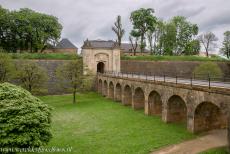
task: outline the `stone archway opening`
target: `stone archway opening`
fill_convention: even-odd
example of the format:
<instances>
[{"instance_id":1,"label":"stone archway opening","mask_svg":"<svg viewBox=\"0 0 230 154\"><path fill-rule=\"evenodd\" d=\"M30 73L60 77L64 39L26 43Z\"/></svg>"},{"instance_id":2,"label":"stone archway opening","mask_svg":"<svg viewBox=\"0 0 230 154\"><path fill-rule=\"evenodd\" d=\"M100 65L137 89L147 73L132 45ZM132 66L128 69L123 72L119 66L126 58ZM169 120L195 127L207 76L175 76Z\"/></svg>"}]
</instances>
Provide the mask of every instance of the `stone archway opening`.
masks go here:
<instances>
[{"instance_id":1,"label":"stone archway opening","mask_svg":"<svg viewBox=\"0 0 230 154\"><path fill-rule=\"evenodd\" d=\"M103 96L107 97L106 96L108 95L108 86L107 81L104 81L103 90Z\"/></svg>"},{"instance_id":2,"label":"stone archway opening","mask_svg":"<svg viewBox=\"0 0 230 154\"><path fill-rule=\"evenodd\" d=\"M149 107L148 112L148 114L151 115L162 115L162 102L161 97L159 93L155 91L153 91L149 94L148 99L148 109Z\"/></svg>"},{"instance_id":3,"label":"stone archway opening","mask_svg":"<svg viewBox=\"0 0 230 154\"><path fill-rule=\"evenodd\" d=\"M144 91L140 88L136 88L134 94L134 104L133 105L134 109L143 109L145 105L145 100Z\"/></svg>"},{"instance_id":4,"label":"stone archway opening","mask_svg":"<svg viewBox=\"0 0 230 154\"><path fill-rule=\"evenodd\" d=\"M124 89L124 93L123 102L124 105L132 105L132 91L130 86L126 85Z\"/></svg>"},{"instance_id":5,"label":"stone archway opening","mask_svg":"<svg viewBox=\"0 0 230 154\"><path fill-rule=\"evenodd\" d=\"M98 84L98 92L102 94L102 81L103 80L99 79Z\"/></svg>"},{"instance_id":6,"label":"stone archway opening","mask_svg":"<svg viewBox=\"0 0 230 154\"><path fill-rule=\"evenodd\" d=\"M187 122L187 109L186 104L182 98L179 96L175 95L169 98L171 99L168 100L167 117L167 122L175 122L182 123L186 124Z\"/></svg>"},{"instance_id":7,"label":"stone archway opening","mask_svg":"<svg viewBox=\"0 0 230 154\"><path fill-rule=\"evenodd\" d=\"M113 82L110 82L109 85L109 98L114 99L114 87Z\"/></svg>"},{"instance_id":8,"label":"stone archway opening","mask_svg":"<svg viewBox=\"0 0 230 154\"><path fill-rule=\"evenodd\" d=\"M122 97L122 88L120 83L118 83L116 84L116 88L115 95L116 93L115 98L116 101L121 101Z\"/></svg>"},{"instance_id":9,"label":"stone archway opening","mask_svg":"<svg viewBox=\"0 0 230 154\"><path fill-rule=\"evenodd\" d=\"M220 108L216 105L210 102L204 102L200 104L199 104L196 109L194 114L194 132L201 132L216 129L226 128L227 124L227 117L222 113Z\"/></svg>"},{"instance_id":10,"label":"stone archway opening","mask_svg":"<svg viewBox=\"0 0 230 154\"><path fill-rule=\"evenodd\" d=\"M97 72L100 73L104 73L105 69L105 64L103 62L99 62L97 65Z\"/></svg>"}]
</instances>

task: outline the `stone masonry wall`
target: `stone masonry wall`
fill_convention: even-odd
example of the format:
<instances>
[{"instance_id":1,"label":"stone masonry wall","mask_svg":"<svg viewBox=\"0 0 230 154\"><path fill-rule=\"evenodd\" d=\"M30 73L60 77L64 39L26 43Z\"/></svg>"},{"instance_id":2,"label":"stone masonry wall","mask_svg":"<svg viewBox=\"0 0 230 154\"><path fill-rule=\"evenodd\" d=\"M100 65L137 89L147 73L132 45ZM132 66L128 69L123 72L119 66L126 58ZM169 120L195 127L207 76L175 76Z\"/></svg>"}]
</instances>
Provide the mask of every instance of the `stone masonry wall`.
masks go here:
<instances>
[{"instance_id":1,"label":"stone masonry wall","mask_svg":"<svg viewBox=\"0 0 230 154\"><path fill-rule=\"evenodd\" d=\"M191 77L192 73L196 66L204 62L197 62L171 61L158 61L160 62L152 61L142 61L126 60L122 60L121 63L121 72L127 72L146 73L150 73L150 72L156 75L163 75L164 73L170 76L175 76L176 74L179 76ZM220 67L222 70L225 76L230 76L230 62L217 62Z\"/></svg>"},{"instance_id":2,"label":"stone masonry wall","mask_svg":"<svg viewBox=\"0 0 230 154\"><path fill-rule=\"evenodd\" d=\"M66 90L62 88L61 87L59 83L58 85L58 80L55 74L57 67L64 64L69 62L69 60L31 60L33 61L37 63L38 63L38 65L46 69L48 76L48 81L46 85L47 90L47 94L51 95L56 94L65 94L66 92ZM16 64L18 60L16 60L15 62Z\"/></svg>"}]
</instances>

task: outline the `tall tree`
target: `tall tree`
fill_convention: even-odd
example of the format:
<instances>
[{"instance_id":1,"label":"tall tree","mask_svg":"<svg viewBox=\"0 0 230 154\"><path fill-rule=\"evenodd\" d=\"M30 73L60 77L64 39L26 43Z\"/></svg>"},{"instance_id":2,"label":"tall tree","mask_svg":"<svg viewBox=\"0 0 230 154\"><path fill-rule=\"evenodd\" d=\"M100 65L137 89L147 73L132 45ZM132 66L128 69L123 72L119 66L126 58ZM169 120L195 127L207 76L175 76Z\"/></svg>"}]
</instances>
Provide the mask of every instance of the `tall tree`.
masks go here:
<instances>
[{"instance_id":1,"label":"tall tree","mask_svg":"<svg viewBox=\"0 0 230 154\"><path fill-rule=\"evenodd\" d=\"M164 32L164 26L165 26L163 21L161 20L157 20L157 22L154 33L153 40L154 38L153 50L155 54L161 54L162 50L162 43L160 42L160 38L161 38Z\"/></svg>"},{"instance_id":2,"label":"tall tree","mask_svg":"<svg viewBox=\"0 0 230 154\"><path fill-rule=\"evenodd\" d=\"M171 21L169 22L175 26L175 31L176 31L175 35L176 39L174 49L172 49L175 55L187 54L186 51L187 46L191 44L189 43L194 40L193 39L198 33L198 26L187 21L185 17L181 16L174 16Z\"/></svg>"},{"instance_id":3,"label":"tall tree","mask_svg":"<svg viewBox=\"0 0 230 154\"><path fill-rule=\"evenodd\" d=\"M226 31L224 34L224 40L222 44L223 44L221 50L222 53L226 56L227 56L228 59L230 59L230 31Z\"/></svg>"},{"instance_id":4,"label":"tall tree","mask_svg":"<svg viewBox=\"0 0 230 154\"><path fill-rule=\"evenodd\" d=\"M121 42L123 35L124 37L125 31L122 27L121 18L120 14L119 16L117 16L116 22L115 22L113 27L112 28L112 29L117 36L117 40L120 47L121 46Z\"/></svg>"},{"instance_id":5,"label":"tall tree","mask_svg":"<svg viewBox=\"0 0 230 154\"><path fill-rule=\"evenodd\" d=\"M151 54L155 54L152 52L154 51L153 48L153 39L154 35L153 37L154 31L150 30L148 31L147 32L147 39L148 41Z\"/></svg>"},{"instance_id":6,"label":"tall tree","mask_svg":"<svg viewBox=\"0 0 230 154\"><path fill-rule=\"evenodd\" d=\"M142 8L141 9L134 11L131 14L130 19L133 25L133 29L139 32L140 34L140 44L141 52L144 52L145 46L146 46L145 41L145 36L147 31L153 29L155 27L156 21L156 17L154 15L154 10L150 8L146 9Z\"/></svg>"},{"instance_id":7,"label":"tall tree","mask_svg":"<svg viewBox=\"0 0 230 154\"><path fill-rule=\"evenodd\" d=\"M201 34L198 38L198 40L202 43L204 47L206 52L206 55L208 58L209 54L209 50L211 50L216 45L215 42L219 40L218 39L215 35L215 34L211 32L206 32L208 33Z\"/></svg>"},{"instance_id":8,"label":"tall tree","mask_svg":"<svg viewBox=\"0 0 230 154\"><path fill-rule=\"evenodd\" d=\"M138 46L138 42L140 37L140 33L138 31L132 30L129 37L129 40L132 46L132 49L135 57L136 53Z\"/></svg>"},{"instance_id":9,"label":"tall tree","mask_svg":"<svg viewBox=\"0 0 230 154\"><path fill-rule=\"evenodd\" d=\"M176 29L174 24L170 23L166 23L164 27L164 31L162 37L160 39L160 44L162 44L163 55L172 55L174 54L173 51L175 49L176 43L175 45L176 39Z\"/></svg>"}]
</instances>

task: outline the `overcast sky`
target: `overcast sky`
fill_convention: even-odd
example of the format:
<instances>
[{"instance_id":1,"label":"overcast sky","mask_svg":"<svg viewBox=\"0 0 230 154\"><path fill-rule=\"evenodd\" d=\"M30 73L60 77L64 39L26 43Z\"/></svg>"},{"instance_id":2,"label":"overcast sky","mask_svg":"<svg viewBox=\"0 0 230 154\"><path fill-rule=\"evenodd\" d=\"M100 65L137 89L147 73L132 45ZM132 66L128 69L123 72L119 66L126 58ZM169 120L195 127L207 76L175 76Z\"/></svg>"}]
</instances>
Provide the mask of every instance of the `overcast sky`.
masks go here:
<instances>
[{"instance_id":1,"label":"overcast sky","mask_svg":"<svg viewBox=\"0 0 230 154\"><path fill-rule=\"evenodd\" d=\"M126 33L125 37L123 41L127 42L129 33L132 27L129 18L131 12L142 7L147 8L154 8L156 16L162 19L167 20L176 15L186 16L189 21L197 24L200 28L200 33L210 31L214 32L219 39L219 44L220 46L223 39L223 32L230 29L230 0L159 0L0 0L0 4L5 8L13 10L26 7L37 11L53 15L59 18L60 23L63 25L62 38L69 38L78 48L82 46L83 41L87 38L92 39L100 39L111 40L116 38L111 29L117 15L121 15L122 17L123 26L125 27Z\"/></svg>"}]
</instances>

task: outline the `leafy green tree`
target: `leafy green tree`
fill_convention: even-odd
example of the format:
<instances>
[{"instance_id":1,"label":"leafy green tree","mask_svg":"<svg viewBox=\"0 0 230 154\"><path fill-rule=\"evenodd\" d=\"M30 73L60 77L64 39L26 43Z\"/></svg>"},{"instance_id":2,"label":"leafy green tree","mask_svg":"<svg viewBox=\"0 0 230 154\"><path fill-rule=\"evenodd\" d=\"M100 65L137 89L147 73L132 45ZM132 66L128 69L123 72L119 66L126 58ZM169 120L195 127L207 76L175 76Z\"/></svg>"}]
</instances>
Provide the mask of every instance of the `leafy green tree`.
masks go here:
<instances>
[{"instance_id":1,"label":"leafy green tree","mask_svg":"<svg viewBox=\"0 0 230 154\"><path fill-rule=\"evenodd\" d=\"M130 19L133 25L133 30L138 31L138 32L140 35L140 44L141 52L144 52L145 46L146 46L145 41L145 36L148 30L152 30L153 31L155 27L156 21L156 17L154 15L154 10L150 8L146 9L142 8L141 9L134 11L131 14Z\"/></svg>"},{"instance_id":2,"label":"leafy green tree","mask_svg":"<svg viewBox=\"0 0 230 154\"><path fill-rule=\"evenodd\" d=\"M88 75L84 75L83 72L83 63L81 59L78 60L72 61L71 61L63 65L61 65L57 68L56 73L57 78L60 80L60 83L62 87L73 93L73 103L76 103L76 93L78 92L85 91L91 89L92 85L92 75L91 77L89 72Z\"/></svg>"},{"instance_id":3,"label":"leafy green tree","mask_svg":"<svg viewBox=\"0 0 230 154\"><path fill-rule=\"evenodd\" d=\"M26 8L22 9L18 11L10 11L6 10L1 7L0 8L0 46L4 49L8 51L17 52L18 50L23 51L27 50L26 51L30 50L30 52L36 52L41 51L41 52L46 48L48 44L53 44L58 41L59 37L60 38L62 27L57 18L53 16L40 13L34 11Z\"/></svg>"},{"instance_id":4,"label":"leafy green tree","mask_svg":"<svg viewBox=\"0 0 230 154\"><path fill-rule=\"evenodd\" d=\"M186 52L183 54L188 55L198 55L200 51L200 47L201 48L199 40L195 40L191 41L186 45L185 50Z\"/></svg>"},{"instance_id":5,"label":"leafy green tree","mask_svg":"<svg viewBox=\"0 0 230 154\"><path fill-rule=\"evenodd\" d=\"M132 46L132 49L135 57L136 53L138 46L138 42L140 37L140 33L138 31L132 30L130 33L130 35L129 40Z\"/></svg>"},{"instance_id":6,"label":"leafy green tree","mask_svg":"<svg viewBox=\"0 0 230 154\"><path fill-rule=\"evenodd\" d=\"M0 83L2 83L8 81L12 78L15 72L13 71L15 71L14 67L13 62L10 56L5 53L0 52Z\"/></svg>"},{"instance_id":7,"label":"leafy green tree","mask_svg":"<svg viewBox=\"0 0 230 154\"><path fill-rule=\"evenodd\" d=\"M51 128L51 108L45 104L39 99L33 96L27 91L21 88L11 84L7 83L2 83L0 86L0 131L0 148L9 148L13 149L20 148L36 148L47 145L52 137L51 131L50 126ZM17 151L12 151L15 152Z\"/></svg>"},{"instance_id":8,"label":"leafy green tree","mask_svg":"<svg viewBox=\"0 0 230 154\"><path fill-rule=\"evenodd\" d=\"M228 59L230 59L230 31L226 31L224 34L224 38L223 45L221 49L221 52L226 56L227 56Z\"/></svg>"},{"instance_id":9,"label":"leafy green tree","mask_svg":"<svg viewBox=\"0 0 230 154\"><path fill-rule=\"evenodd\" d=\"M20 84L21 85L30 92L33 93L43 93L45 90L45 83L47 82L48 78L46 70L38 65L36 62L28 61L22 61L18 62L16 67L17 71L16 76L16 80L17 78Z\"/></svg>"},{"instance_id":10,"label":"leafy green tree","mask_svg":"<svg viewBox=\"0 0 230 154\"><path fill-rule=\"evenodd\" d=\"M153 36L154 38L153 34L154 36L154 31L150 30L148 31L147 32L147 38L149 45L151 54L153 54Z\"/></svg>"},{"instance_id":11,"label":"leafy green tree","mask_svg":"<svg viewBox=\"0 0 230 154\"><path fill-rule=\"evenodd\" d=\"M161 56L162 52L162 42L159 40L162 38L164 31L164 29L165 25L163 21L158 19L156 25L153 38L154 40L153 48L154 54L160 54Z\"/></svg>"},{"instance_id":12,"label":"leafy green tree","mask_svg":"<svg viewBox=\"0 0 230 154\"><path fill-rule=\"evenodd\" d=\"M115 21L113 28L112 26L112 32L113 30L116 35L117 35L117 39L119 46L121 46L121 42L123 35L124 37L125 31L122 27L121 18L120 14L118 17L117 15L116 23Z\"/></svg>"},{"instance_id":13,"label":"leafy green tree","mask_svg":"<svg viewBox=\"0 0 230 154\"><path fill-rule=\"evenodd\" d=\"M160 45L161 43L163 47L162 47L164 52L162 53L165 55L172 55L174 54L173 52L173 48L174 50L176 46L175 41L176 43L176 28L174 24L170 23L166 23L164 27L164 32L160 40Z\"/></svg>"},{"instance_id":14,"label":"leafy green tree","mask_svg":"<svg viewBox=\"0 0 230 154\"><path fill-rule=\"evenodd\" d=\"M219 40L218 39L215 35L215 34L211 32L206 32L208 33L201 34L198 38L198 40L202 43L204 47L206 52L206 56L209 57L209 50L210 50L216 46L215 42Z\"/></svg>"},{"instance_id":15,"label":"leafy green tree","mask_svg":"<svg viewBox=\"0 0 230 154\"><path fill-rule=\"evenodd\" d=\"M178 55L185 54L187 45L191 44L189 43L194 39L192 38L198 34L198 26L195 24L191 24L190 22L186 21L186 18L182 16L177 16L172 19L171 23L175 25L176 31L176 43L175 47L177 47L173 50L175 50L175 54Z\"/></svg>"}]
</instances>

